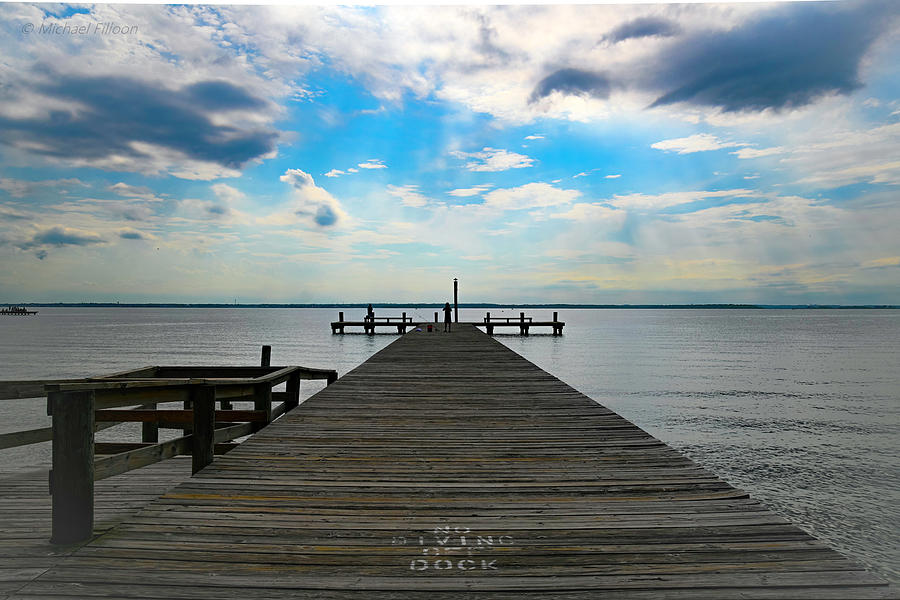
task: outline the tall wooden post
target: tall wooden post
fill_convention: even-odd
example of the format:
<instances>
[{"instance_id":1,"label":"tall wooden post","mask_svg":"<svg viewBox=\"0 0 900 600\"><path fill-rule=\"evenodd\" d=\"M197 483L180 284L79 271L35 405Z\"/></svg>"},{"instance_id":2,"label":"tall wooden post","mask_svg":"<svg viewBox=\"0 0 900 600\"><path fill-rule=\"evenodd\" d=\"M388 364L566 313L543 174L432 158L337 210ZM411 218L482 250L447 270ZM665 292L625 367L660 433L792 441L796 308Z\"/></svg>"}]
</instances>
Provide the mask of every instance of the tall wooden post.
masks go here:
<instances>
[{"instance_id":1,"label":"tall wooden post","mask_svg":"<svg viewBox=\"0 0 900 600\"><path fill-rule=\"evenodd\" d=\"M68 544L84 541L90 538L93 532L94 454L94 392L90 390L75 392L48 392L48 411L52 416L52 469L50 473L50 489L52 496L52 523L51 544Z\"/></svg>"},{"instance_id":2,"label":"tall wooden post","mask_svg":"<svg viewBox=\"0 0 900 600\"><path fill-rule=\"evenodd\" d=\"M182 429L182 435L187 436L191 434L193 430L193 424L185 424ZM193 405L191 399L183 401L183 410L193 410Z\"/></svg>"},{"instance_id":3,"label":"tall wooden post","mask_svg":"<svg viewBox=\"0 0 900 600\"><path fill-rule=\"evenodd\" d=\"M254 411L265 411L265 423L256 422L253 426L253 431L258 431L272 420L272 392L271 385L267 383L262 383L254 385Z\"/></svg>"},{"instance_id":4,"label":"tall wooden post","mask_svg":"<svg viewBox=\"0 0 900 600\"><path fill-rule=\"evenodd\" d=\"M192 474L196 473L213 462L214 452L215 422L215 386L207 385L192 386L191 393L193 412L192 457Z\"/></svg>"},{"instance_id":5,"label":"tall wooden post","mask_svg":"<svg viewBox=\"0 0 900 600\"><path fill-rule=\"evenodd\" d=\"M458 323L458 281L455 277L453 281L455 286L453 286L454 292L454 322Z\"/></svg>"},{"instance_id":6,"label":"tall wooden post","mask_svg":"<svg viewBox=\"0 0 900 600\"><path fill-rule=\"evenodd\" d=\"M525 313L521 311L520 316L520 335L527 335L527 327L525 324Z\"/></svg>"},{"instance_id":7,"label":"tall wooden post","mask_svg":"<svg viewBox=\"0 0 900 600\"><path fill-rule=\"evenodd\" d=\"M261 355L260 366L265 367L271 366L271 350L272 350L270 345L263 345L261 349Z\"/></svg>"},{"instance_id":8,"label":"tall wooden post","mask_svg":"<svg viewBox=\"0 0 900 600\"><path fill-rule=\"evenodd\" d=\"M557 324L558 322L558 312L554 310L553 315L553 320L552 318L553 323L552 327L553 333L554 336L559 335L561 332Z\"/></svg>"},{"instance_id":9,"label":"tall wooden post","mask_svg":"<svg viewBox=\"0 0 900 600\"><path fill-rule=\"evenodd\" d=\"M434 315L434 322L437 323L439 322L438 313L439 312L435 312Z\"/></svg>"},{"instance_id":10,"label":"tall wooden post","mask_svg":"<svg viewBox=\"0 0 900 600\"><path fill-rule=\"evenodd\" d=\"M158 443L159 439L159 424L156 420L152 422L142 422L142 442L149 443ZM152 403L148 404L142 405L139 408L155 410L158 407L156 403Z\"/></svg>"},{"instance_id":11,"label":"tall wooden post","mask_svg":"<svg viewBox=\"0 0 900 600\"><path fill-rule=\"evenodd\" d=\"M301 388L301 381L299 373L294 372L287 380L286 385L287 398L284 403L285 407L285 412L289 411L299 405L299 400Z\"/></svg>"}]
</instances>

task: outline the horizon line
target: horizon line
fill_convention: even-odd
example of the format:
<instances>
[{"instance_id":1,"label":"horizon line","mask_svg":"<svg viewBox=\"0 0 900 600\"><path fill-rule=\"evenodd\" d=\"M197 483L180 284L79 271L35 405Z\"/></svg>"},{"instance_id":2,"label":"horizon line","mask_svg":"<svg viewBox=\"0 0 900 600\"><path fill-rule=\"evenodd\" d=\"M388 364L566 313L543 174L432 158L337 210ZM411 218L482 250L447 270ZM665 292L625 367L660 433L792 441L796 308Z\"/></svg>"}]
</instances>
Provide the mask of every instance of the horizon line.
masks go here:
<instances>
[{"instance_id":1,"label":"horizon line","mask_svg":"<svg viewBox=\"0 0 900 600\"><path fill-rule=\"evenodd\" d=\"M612 309L621 308L644 309L660 308L679 309L801 309L899 309L900 305L884 304L787 304L745 303L690 303L668 304L652 303L640 304L622 303L618 304L572 303L527 303L467 302L458 304L458 308L556 308L579 309ZM273 302L245 303L181 302L21 302L16 303L0 302L4 306L57 307L140 308L366 308L369 303L361 302L277 303ZM444 306L444 302L371 302L373 308L439 308Z\"/></svg>"}]
</instances>

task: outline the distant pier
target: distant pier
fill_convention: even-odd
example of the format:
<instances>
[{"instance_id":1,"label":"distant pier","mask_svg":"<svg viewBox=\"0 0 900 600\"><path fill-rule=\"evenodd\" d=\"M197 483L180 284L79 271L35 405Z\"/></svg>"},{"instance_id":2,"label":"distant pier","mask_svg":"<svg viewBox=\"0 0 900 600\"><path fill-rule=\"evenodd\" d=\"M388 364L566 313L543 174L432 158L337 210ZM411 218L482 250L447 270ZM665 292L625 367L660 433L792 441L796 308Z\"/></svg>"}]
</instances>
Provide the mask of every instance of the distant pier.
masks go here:
<instances>
[{"instance_id":1,"label":"distant pier","mask_svg":"<svg viewBox=\"0 0 900 600\"><path fill-rule=\"evenodd\" d=\"M434 331L436 327L441 327L442 323L439 319L439 313L435 311L433 322L412 319L404 312L399 316L384 317L366 316L359 320L345 319L344 312L338 312L338 321L333 321L330 325L333 334L339 333L344 334L347 327L362 327L365 334L374 334L378 328L386 328L392 332L396 327L396 333L401 334L405 333L408 328L423 328L426 332ZM517 328L520 335L529 335L531 328L550 327L553 335L562 335L565 322L559 320L557 311L552 313L552 319L546 320L538 320L521 312L518 317L492 317L488 311L483 320L479 321L453 322L451 326L464 325L472 325L484 328L488 335L493 335L495 328Z\"/></svg>"},{"instance_id":2,"label":"distant pier","mask_svg":"<svg viewBox=\"0 0 900 600\"><path fill-rule=\"evenodd\" d=\"M293 405L293 390L278 397L292 406L223 456L212 457L213 436L206 432L205 467L175 486L137 512L121 514L115 527L98 529L85 544L64 547L53 557L30 548L45 543L16 529L20 542L6 545L7 556L25 556L5 567L8 598L83 597L262 599L454 600L587 599L900 598L897 590L638 427L524 359L472 325L454 324L451 334L407 333L301 404ZM210 416L211 384L226 386L230 399L253 393L259 410L271 415L272 383L286 376L329 376L293 366L216 373L217 380L171 383L173 394L186 386L198 409ZM31 502L19 495L15 503L0 503L2 522L20 522ZM110 390L132 388L104 384L104 407L125 400ZM133 472L107 492L127 497ZM153 374L190 377L189 368ZM159 417L189 421L179 410ZM132 371L132 387L147 392ZM40 523L46 509L27 518ZM58 389L84 390L60 383ZM222 417L237 421L235 410Z\"/></svg>"},{"instance_id":3,"label":"distant pier","mask_svg":"<svg viewBox=\"0 0 900 600\"><path fill-rule=\"evenodd\" d=\"M22 316L35 315L39 312L35 310L29 310L22 306L9 306L6 308L0 309L0 315L18 316Z\"/></svg>"}]
</instances>

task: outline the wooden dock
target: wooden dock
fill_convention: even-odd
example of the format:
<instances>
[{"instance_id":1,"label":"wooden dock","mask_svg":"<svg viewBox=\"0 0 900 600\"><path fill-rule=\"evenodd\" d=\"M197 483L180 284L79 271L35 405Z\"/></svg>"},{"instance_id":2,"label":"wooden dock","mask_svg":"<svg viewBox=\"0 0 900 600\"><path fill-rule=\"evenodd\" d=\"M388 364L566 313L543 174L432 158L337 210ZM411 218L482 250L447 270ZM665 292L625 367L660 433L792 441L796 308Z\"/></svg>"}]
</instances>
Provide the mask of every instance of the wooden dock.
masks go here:
<instances>
[{"instance_id":1,"label":"wooden dock","mask_svg":"<svg viewBox=\"0 0 900 600\"><path fill-rule=\"evenodd\" d=\"M427 330L436 327L443 327L443 323L439 321L439 313L435 311L433 323L417 321L403 312L401 316L382 317L365 316L360 320L345 319L344 312L339 312L338 320L330 323L332 334L344 334L347 327L362 327L365 334L374 335L377 328L396 328L398 334L406 333L407 328L421 327ZM455 322L451 325L473 325L479 327L483 327L488 335L494 335L494 329L499 327L518 328L520 335L529 335L530 328L546 327L550 328L554 336L562 335L565 322L559 320L558 312L552 312L552 319L540 321L528 316L522 311L518 317L492 317L489 311L481 321Z\"/></svg>"},{"instance_id":2,"label":"wooden dock","mask_svg":"<svg viewBox=\"0 0 900 600\"><path fill-rule=\"evenodd\" d=\"M456 600L460 599L717 598L899 598L896 590L639 428L545 372L470 325L455 325L452 334L411 331L196 474L98 537L55 562L23 586L8 590L9 598L90 597L182 599L239 598L243 600L295 598Z\"/></svg>"}]
</instances>

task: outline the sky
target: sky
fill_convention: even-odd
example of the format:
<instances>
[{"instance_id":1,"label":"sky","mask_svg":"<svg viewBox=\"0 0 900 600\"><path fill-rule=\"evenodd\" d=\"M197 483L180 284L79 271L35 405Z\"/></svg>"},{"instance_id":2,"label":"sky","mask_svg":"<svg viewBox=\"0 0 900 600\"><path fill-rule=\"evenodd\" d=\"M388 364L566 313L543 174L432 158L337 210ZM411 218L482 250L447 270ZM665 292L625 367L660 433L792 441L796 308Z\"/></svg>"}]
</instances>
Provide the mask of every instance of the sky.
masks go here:
<instances>
[{"instance_id":1,"label":"sky","mask_svg":"<svg viewBox=\"0 0 900 600\"><path fill-rule=\"evenodd\" d=\"M900 3L888 1L818 3L402 6L116 5L0 3L0 302L435 302L448 300L457 276L461 302L638 304L659 303L900 304Z\"/></svg>"}]
</instances>

